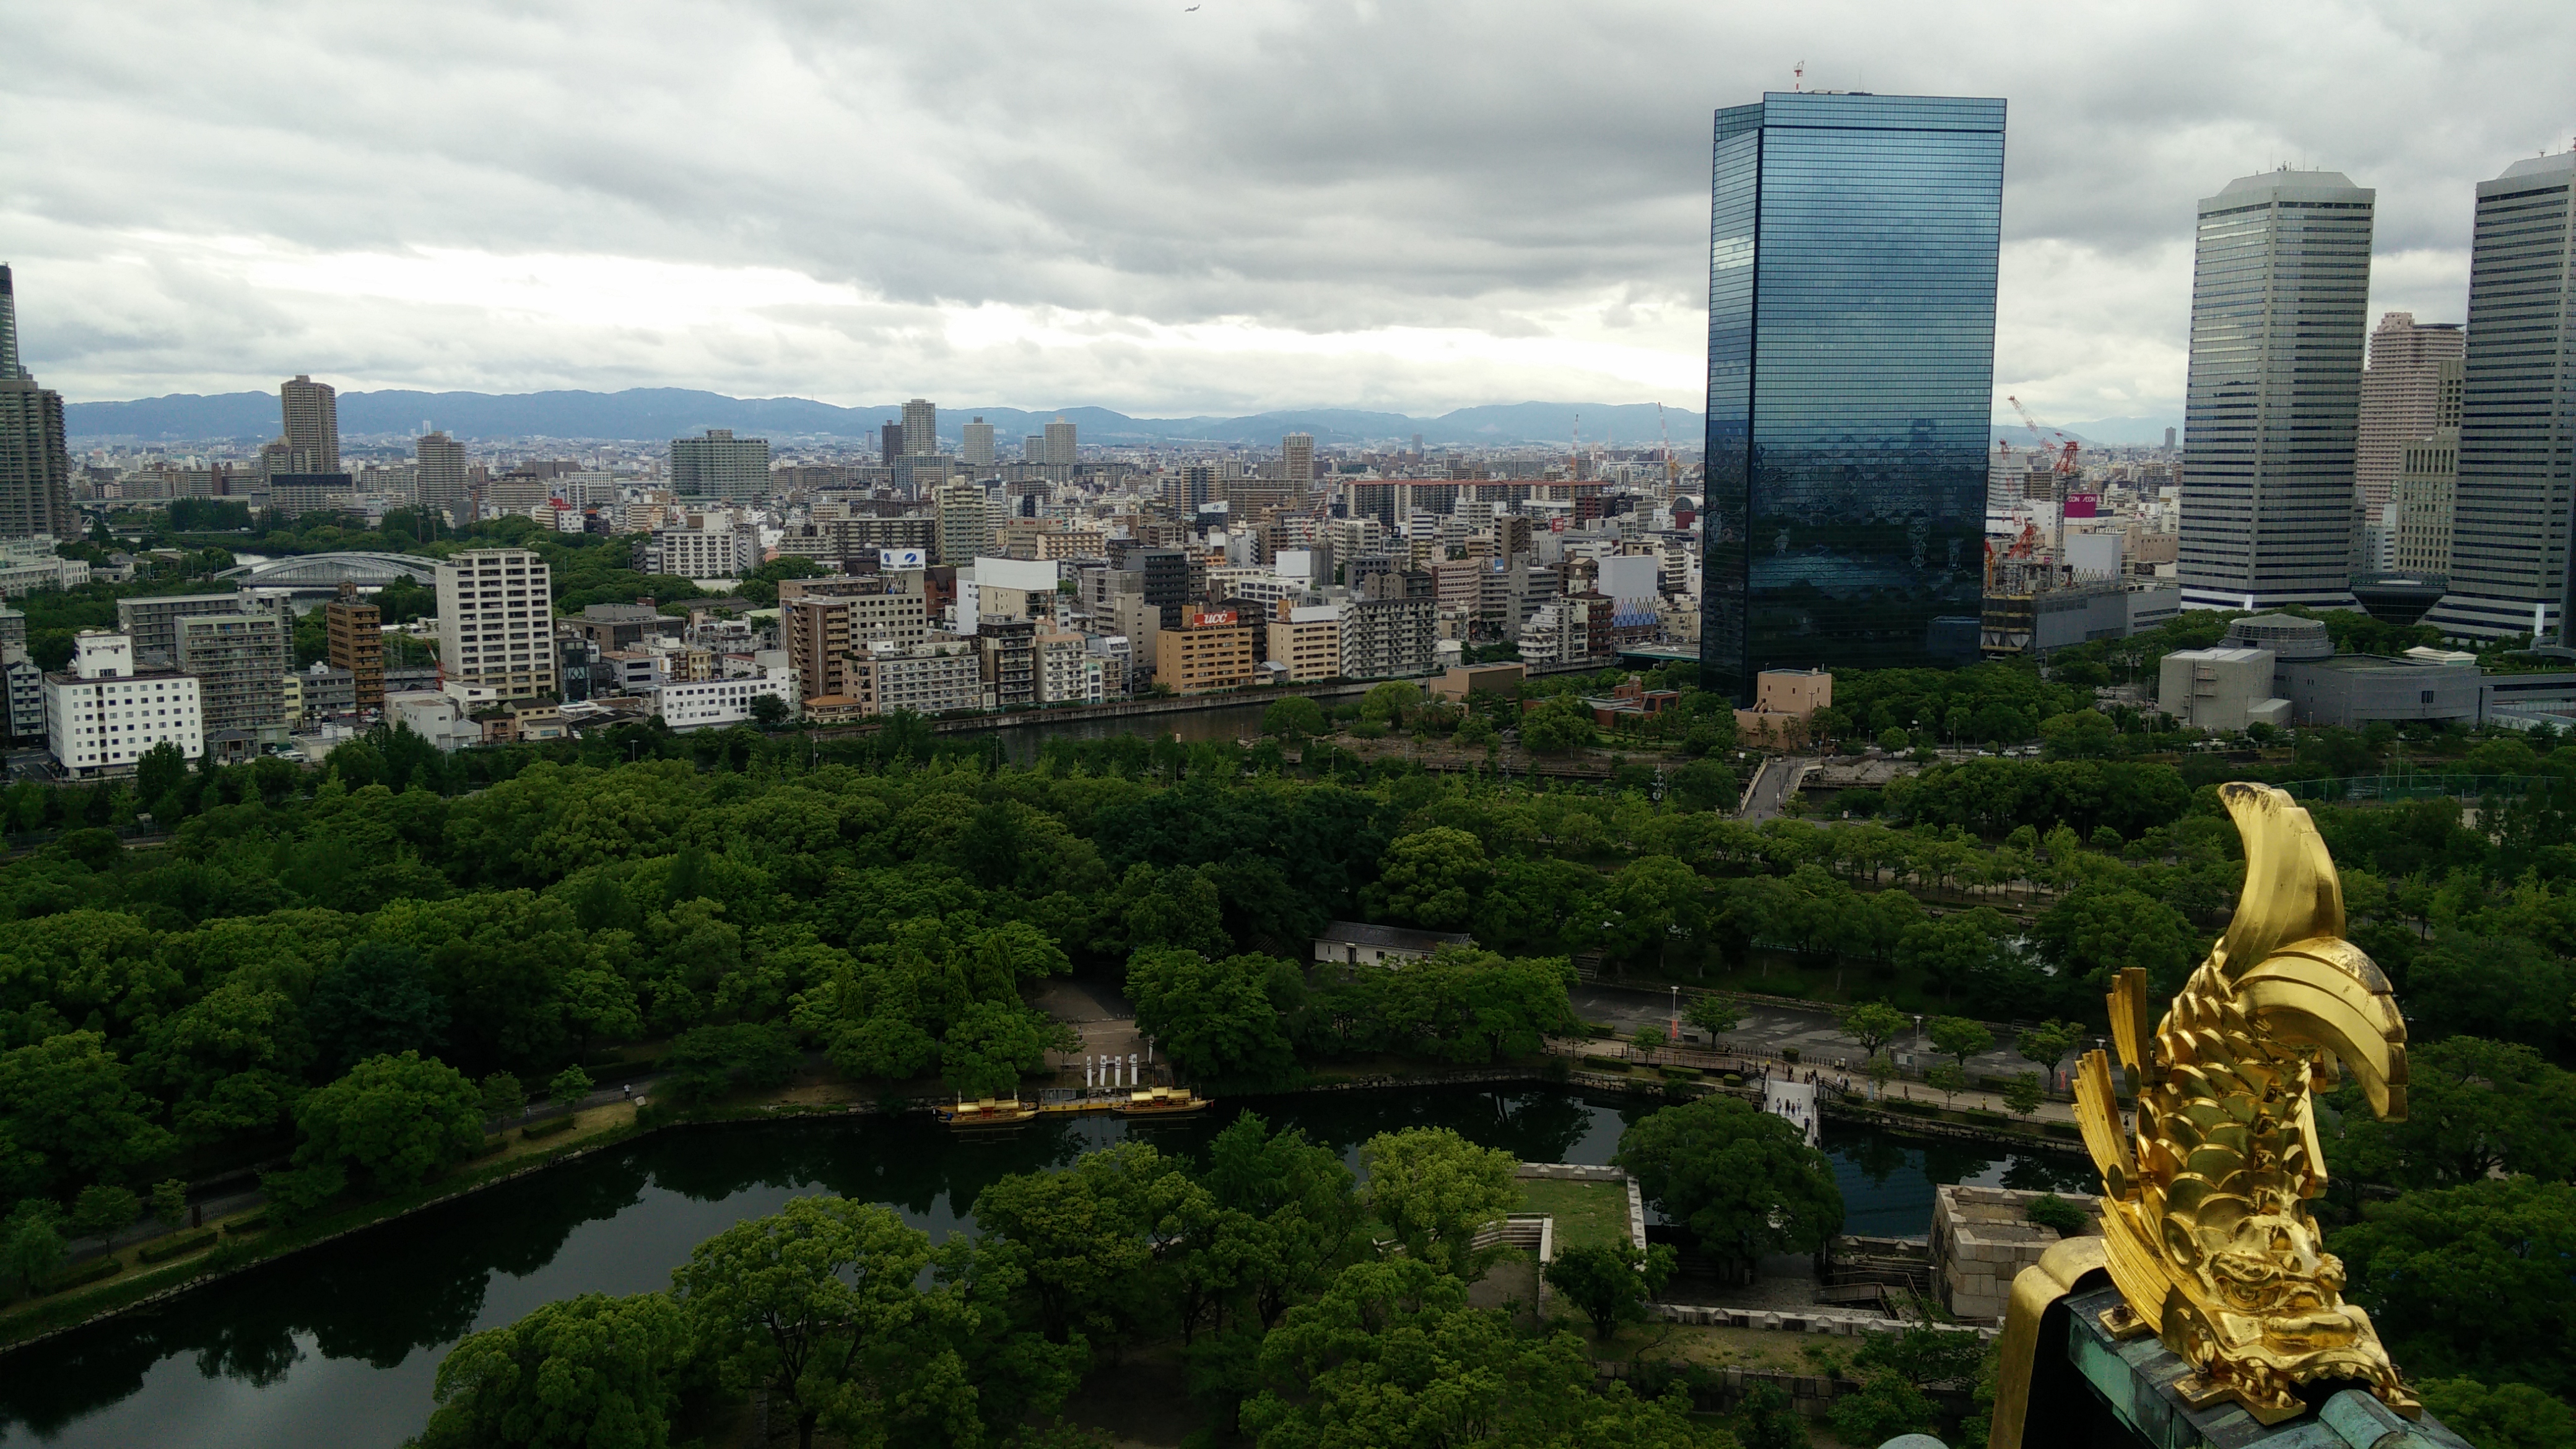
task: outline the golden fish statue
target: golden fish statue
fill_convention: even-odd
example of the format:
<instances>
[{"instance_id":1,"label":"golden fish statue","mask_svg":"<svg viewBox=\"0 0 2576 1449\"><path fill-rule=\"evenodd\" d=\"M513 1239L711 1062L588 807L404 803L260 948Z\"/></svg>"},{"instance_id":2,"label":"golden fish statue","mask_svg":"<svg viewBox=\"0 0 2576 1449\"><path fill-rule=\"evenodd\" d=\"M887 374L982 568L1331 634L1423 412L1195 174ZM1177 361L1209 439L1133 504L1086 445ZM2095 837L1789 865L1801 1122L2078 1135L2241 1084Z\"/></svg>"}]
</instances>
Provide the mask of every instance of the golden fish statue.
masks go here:
<instances>
[{"instance_id":1,"label":"golden fish statue","mask_svg":"<svg viewBox=\"0 0 2576 1449\"><path fill-rule=\"evenodd\" d=\"M2005 1339L2005 1369L1992 1444L2019 1445L2040 1314L2091 1268L2106 1269L2123 1302L2103 1315L2103 1327L2119 1338L2152 1333L2193 1372L2176 1387L2195 1408L2232 1398L2267 1426L2305 1412L2298 1386L2329 1380L2358 1383L2408 1419L2420 1412L2362 1308L2343 1302L2344 1273L2305 1205L2327 1184L2312 1098L2348 1070L2381 1118L2405 1115L2405 1027L2383 972L2347 939L2339 878L2309 815L2279 789L2235 782L2219 792L2243 839L2247 879L2229 928L2150 1032L2144 971L2123 970L2108 998L2113 1043L2139 1103L2134 1136L2125 1133L2105 1053L2085 1055L2076 1082L2076 1118L2105 1185L2100 1238L2065 1239L2015 1283Z\"/></svg>"}]
</instances>

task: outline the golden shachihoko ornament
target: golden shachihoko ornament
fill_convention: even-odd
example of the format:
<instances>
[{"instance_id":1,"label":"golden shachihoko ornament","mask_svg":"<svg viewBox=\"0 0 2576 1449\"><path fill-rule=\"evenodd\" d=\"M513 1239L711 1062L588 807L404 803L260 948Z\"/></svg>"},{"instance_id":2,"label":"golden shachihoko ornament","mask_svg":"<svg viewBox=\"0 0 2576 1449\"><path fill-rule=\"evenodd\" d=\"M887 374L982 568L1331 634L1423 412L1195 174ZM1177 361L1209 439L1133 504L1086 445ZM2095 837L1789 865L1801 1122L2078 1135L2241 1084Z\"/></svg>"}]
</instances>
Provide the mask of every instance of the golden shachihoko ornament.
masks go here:
<instances>
[{"instance_id":1,"label":"golden shachihoko ornament","mask_svg":"<svg viewBox=\"0 0 2576 1449\"><path fill-rule=\"evenodd\" d=\"M2102 1239L2061 1242L2068 1256L2024 1275L2058 1275L2064 1285L2016 1283L2005 1352L2027 1378L2039 1311L2090 1266L2106 1267L2124 1302L2103 1316L2115 1336L2153 1333L2194 1371L2176 1388L2199 1406L2233 1398L2261 1423L2278 1423L2305 1411L2296 1388L2323 1380L2357 1381L2402 1415L2418 1412L2364 1310L2343 1301L2344 1275L2306 1206L2327 1183L2312 1099L2347 1070L2381 1118L2405 1113L2405 1028L2384 973L2347 938L2339 879L2309 815L2279 789L2237 782L2219 792L2243 839L2247 876L2230 927L2151 1030L2144 971L2121 971L2108 998L2113 1043L2138 1102L2134 1134L2124 1132L2106 1053L2089 1052L2079 1066L2075 1115L2103 1180Z\"/></svg>"}]
</instances>

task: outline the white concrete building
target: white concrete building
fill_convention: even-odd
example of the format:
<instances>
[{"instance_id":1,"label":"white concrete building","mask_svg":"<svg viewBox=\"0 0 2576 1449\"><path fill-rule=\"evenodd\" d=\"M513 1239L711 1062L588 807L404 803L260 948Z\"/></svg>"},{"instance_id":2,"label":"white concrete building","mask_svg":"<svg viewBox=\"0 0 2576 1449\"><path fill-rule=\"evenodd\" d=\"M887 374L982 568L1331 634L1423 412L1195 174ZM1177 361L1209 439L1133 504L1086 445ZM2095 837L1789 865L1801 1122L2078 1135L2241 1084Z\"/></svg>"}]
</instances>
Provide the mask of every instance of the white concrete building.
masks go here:
<instances>
[{"instance_id":1,"label":"white concrete building","mask_svg":"<svg viewBox=\"0 0 2576 1449\"><path fill-rule=\"evenodd\" d=\"M793 675L777 677L733 678L686 683L665 684L652 691L652 710L674 731L729 726L753 721L753 701L763 697L779 699L793 718L801 704Z\"/></svg>"},{"instance_id":2,"label":"white concrete building","mask_svg":"<svg viewBox=\"0 0 2576 1449\"><path fill-rule=\"evenodd\" d=\"M2202 650L2174 651L2161 658L2158 707L2187 727L2222 733L2237 733L2253 722L2283 727L2291 721L2291 701L2275 696L2275 655L2271 650L2242 647L2221 647Z\"/></svg>"},{"instance_id":3,"label":"white concrete building","mask_svg":"<svg viewBox=\"0 0 2576 1449\"><path fill-rule=\"evenodd\" d=\"M145 752L165 741L176 743L186 758L196 760L204 751L198 680L175 670L136 671L131 638L101 631L85 631L76 637L73 668L45 676L45 726L50 749L65 772L78 779L132 770Z\"/></svg>"},{"instance_id":4,"label":"white concrete building","mask_svg":"<svg viewBox=\"0 0 2576 1449\"><path fill-rule=\"evenodd\" d=\"M549 568L539 555L522 549L486 549L465 551L439 563L436 580L440 654L444 675L451 681L490 687L507 700L559 693Z\"/></svg>"}]
</instances>

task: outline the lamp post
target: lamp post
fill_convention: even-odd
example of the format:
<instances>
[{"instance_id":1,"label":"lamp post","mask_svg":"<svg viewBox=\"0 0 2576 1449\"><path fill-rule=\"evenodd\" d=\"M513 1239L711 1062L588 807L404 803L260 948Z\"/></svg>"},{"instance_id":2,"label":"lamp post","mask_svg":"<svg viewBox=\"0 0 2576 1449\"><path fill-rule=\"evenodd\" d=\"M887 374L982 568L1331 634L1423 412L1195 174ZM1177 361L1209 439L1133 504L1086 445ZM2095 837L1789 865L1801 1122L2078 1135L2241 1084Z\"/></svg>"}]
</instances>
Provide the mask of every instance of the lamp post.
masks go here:
<instances>
[{"instance_id":1,"label":"lamp post","mask_svg":"<svg viewBox=\"0 0 2576 1449\"><path fill-rule=\"evenodd\" d=\"M1678 1031L1678 987L1676 983L1670 987L1671 997L1671 1008L1668 1020L1667 1040L1668 1046L1677 1046L1679 1040Z\"/></svg>"}]
</instances>

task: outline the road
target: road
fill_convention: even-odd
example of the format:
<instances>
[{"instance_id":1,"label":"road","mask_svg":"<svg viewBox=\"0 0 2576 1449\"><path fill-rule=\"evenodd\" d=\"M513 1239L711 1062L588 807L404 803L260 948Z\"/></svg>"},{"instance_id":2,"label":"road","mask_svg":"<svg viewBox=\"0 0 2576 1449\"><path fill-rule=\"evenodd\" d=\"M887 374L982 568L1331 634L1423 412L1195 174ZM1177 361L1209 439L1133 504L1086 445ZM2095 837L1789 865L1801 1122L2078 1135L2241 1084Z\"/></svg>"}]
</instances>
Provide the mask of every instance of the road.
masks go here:
<instances>
[{"instance_id":1,"label":"road","mask_svg":"<svg viewBox=\"0 0 2576 1449\"><path fill-rule=\"evenodd\" d=\"M1777 1055L1794 1047L1805 1065L1827 1065L1856 1073L1862 1058L1857 1043L1840 1033L1834 1015L1824 1010L1806 1011L1746 1003L1742 1024L1723 1038L1727 1043L1748 1051ZM1642 1026L1666 1027L1674 1000L1668 991L1594 983L1580 983L1569 993L1572 1006L1583 1020L1617 1026L1624 1038ZM2009 1077L2034 1068L2018 1055L2012 1037L1998 1030L1997 1050L1967 1060L1969 1076ZM1930 1052L1928 1040L1910 1030L1888 1047L1900 1066L1918 1073L1947 1059Z\"/></svg>"},{"instance_id":2,"label":"road","mask_svg":"<svg viewBox=\"0 0 2576 1449\"><path fill-rule=\"evenodd\" d=\"M1819 763L1815 759L1799 757L1772 757L1766 759L1758 770L1740 815L1743 820L1758 822L1778 817L1803 775Z\"/></svg>"}]
</instances>

